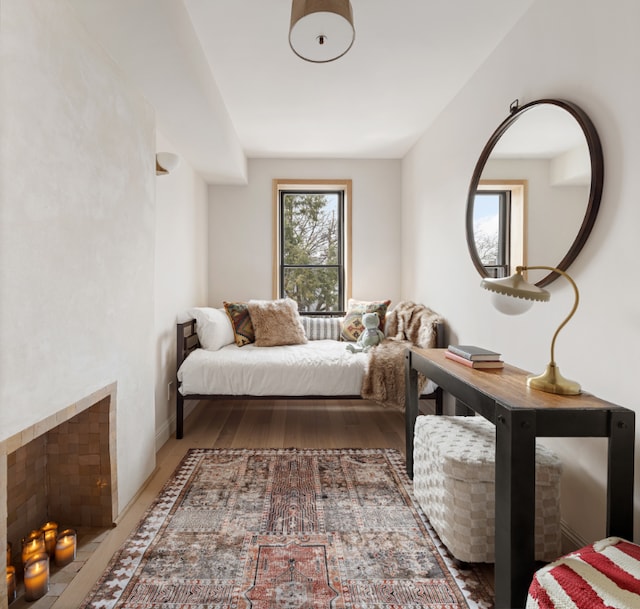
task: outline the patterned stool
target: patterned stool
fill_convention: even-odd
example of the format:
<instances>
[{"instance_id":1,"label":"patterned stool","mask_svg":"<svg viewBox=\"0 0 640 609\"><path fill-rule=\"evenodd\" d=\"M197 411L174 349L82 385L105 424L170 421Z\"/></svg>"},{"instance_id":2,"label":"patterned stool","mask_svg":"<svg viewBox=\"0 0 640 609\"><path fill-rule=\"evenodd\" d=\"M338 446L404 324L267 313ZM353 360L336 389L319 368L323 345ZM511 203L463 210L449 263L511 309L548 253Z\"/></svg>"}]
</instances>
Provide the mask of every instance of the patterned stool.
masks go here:
<instances>
[{"instance_id":1,"label":"patterned stool","mask_svg":"<svg viewBox=\"0 0 640 609\"><path fill-rule=\"evenodd\" d=\"M495 510L495 427L481 416L474 417L421 415L417 418L414 434L414 493L419 504L440 538L455 558L465 562L494 562ZM536 446L536 490L535 551L536 559L548 562L555 559L561 552L561 539L559 494L561 463L554 453L542 446Z\"/></svg>"},{"instance_id":2,"label":"patterned stool","mask_svg":"<svg viewBox=\"0 0 640 609\"><path fill-rule=\"evenodd\" d=\"M537 571L530 587L525 609L573 609L610 607L615 608L640 608L640 546L616 537L609 537L565 556Z\"/></svg>"}]
</instances>

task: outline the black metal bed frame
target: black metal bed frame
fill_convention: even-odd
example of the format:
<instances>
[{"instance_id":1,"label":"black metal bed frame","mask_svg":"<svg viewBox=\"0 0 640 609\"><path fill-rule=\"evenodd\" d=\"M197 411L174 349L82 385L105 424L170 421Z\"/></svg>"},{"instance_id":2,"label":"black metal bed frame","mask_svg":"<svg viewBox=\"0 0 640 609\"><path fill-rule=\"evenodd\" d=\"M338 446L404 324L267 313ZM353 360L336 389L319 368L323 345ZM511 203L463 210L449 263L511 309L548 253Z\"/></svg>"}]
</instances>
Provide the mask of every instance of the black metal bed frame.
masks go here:
<instances>
[{"instance_id":1,"label":"black metal bed frame","mask_svg":"<svg viewBox=\"0 0 640 609\"><path fill-rule=\"evenodd\" d=\"M321 399L325 400L330 399L339 400L362 399L360 395L339 395L335 396L319 395L287 396L283 395L267 396L208 394L190 394L185 396L180 393L180 384L177 378L177 372L188 355L200 347L196 329L196 319L177 324L176 392L176 439L182 439L184 434L184 404L186 400L204 400L259 399L263 400L272 399L287 399L304 400ZM420 397L424 399L435 400L436 406L436 412L441 413L443 402L443 391L438 387L431 393ZM443 322L437 322L436 327L436 347L445 348L445 328Z\"/></svg>"}]
</instances>

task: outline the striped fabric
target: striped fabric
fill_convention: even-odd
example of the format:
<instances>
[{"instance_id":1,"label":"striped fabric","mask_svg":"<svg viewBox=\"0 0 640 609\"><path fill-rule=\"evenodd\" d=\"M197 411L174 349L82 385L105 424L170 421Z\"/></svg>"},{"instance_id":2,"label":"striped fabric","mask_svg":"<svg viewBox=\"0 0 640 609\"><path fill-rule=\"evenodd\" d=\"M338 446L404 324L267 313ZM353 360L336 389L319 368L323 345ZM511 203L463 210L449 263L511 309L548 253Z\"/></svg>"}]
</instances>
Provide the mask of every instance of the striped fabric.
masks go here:
<instances>
[{"instance_id":1,"label":"striped fabric","mask_svg":"<svg viewBox=\"0 0 640 609\"><path fill-rule=\"evenodd\" d=\"M303 327L308 340L340 340L343 317L319 317L301 316Z\"/></svg>"},{"instance_id":2,"label":"striped fabric","mask_svg":"<svg viewBox=\"0 0 640 609\"><path fill-rule=\"evenodd\" d=\"M616 537L609 537L561 558L537 571L530 587L525 609L625 609L640 608L640 546Z\"/></svg>"}]
</instances>

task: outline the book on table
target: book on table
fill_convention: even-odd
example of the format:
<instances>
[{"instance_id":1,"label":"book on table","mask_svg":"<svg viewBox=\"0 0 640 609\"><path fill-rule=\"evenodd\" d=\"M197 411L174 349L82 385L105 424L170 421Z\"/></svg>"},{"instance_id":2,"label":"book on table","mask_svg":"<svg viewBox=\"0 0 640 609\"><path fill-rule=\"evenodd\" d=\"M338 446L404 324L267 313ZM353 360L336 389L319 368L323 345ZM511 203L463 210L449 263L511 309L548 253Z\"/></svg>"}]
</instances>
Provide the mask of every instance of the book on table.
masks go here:
<instances>
[{"instance_id":1,"label":"book on table","mask_svg":"<svg viewBox=\"0 0 640 609\"><path fill-rule=\"evenodd\" d=\"M479 369L503 368L505 363L501 360L480 360L474 361L458 355L449 350L445 350L444 354L446 358L472 368Z\"/></svg>"},{"instance_id":2,"label":"book on table","mask_svg":"<svg viewBox=\"0 0 640 609\"><path fill-rule=\"evenodd\" d=\"M468 360L475 361L496 361L501 359L501 354L481 347L470 345L448 345L448 351L453 353Z\"/></svg>"}]
</instances>

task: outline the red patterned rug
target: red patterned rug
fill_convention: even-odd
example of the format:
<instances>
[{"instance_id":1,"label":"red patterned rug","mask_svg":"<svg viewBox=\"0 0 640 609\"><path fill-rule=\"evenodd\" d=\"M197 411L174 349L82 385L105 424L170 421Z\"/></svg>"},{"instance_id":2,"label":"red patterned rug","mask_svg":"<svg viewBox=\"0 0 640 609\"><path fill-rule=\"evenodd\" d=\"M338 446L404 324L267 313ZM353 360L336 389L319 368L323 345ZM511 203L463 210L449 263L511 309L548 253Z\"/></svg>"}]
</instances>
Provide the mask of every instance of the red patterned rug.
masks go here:
<instances>
[{"instance_id":1,"label":"red patterned rug","mask_svg":"<svg viewBox=\"0 0 640 609\"><path fill-rule=\"evenodd\" d=\"M480 572L457 569L436 537L413 498L411 482L405 474L403 457L396 451L384 449L278 450L191 449L143 518L82 605L82 609L415 609L492 608L492 591Z\"/></svg>"}]
</instances>

